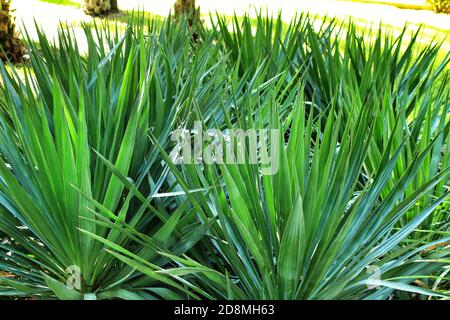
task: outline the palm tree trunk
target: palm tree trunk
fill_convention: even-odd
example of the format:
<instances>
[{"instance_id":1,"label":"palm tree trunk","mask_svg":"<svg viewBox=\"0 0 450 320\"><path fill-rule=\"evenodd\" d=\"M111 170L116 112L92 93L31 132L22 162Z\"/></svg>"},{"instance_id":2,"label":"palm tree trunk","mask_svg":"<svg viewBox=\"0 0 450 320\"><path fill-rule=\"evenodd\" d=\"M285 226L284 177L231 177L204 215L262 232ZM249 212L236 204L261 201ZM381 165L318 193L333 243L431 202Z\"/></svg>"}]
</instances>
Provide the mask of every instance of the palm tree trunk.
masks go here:
<instances>
[{"instance_id":1,"label":"palm tree trunk","mask_svg":"<svg viewBox=\"0 0 450 320\"><path fill-rule=\"evenodd\" d=\"M23 56L25 52L25 48L23 44L17 35L13 18L11 15L10 4L10 0L0 0L0 44L1 48L0 53L0 59L3 61L10 61L14 63L20 62L23 60Z\"/></svg>"},{"instance_id":2,"label":"palm tree trunk","mask_svg":"<svg viewBox=\"0 0 450 320\"><path fill-rule=\"evenodd\" d=\"M111 8L111 5L110 0L84 0L84 3L83 8L86 14L91 15L103 15L109 12Z\"/></svg>"},{"instance_id":3,"label":"palm tree trunk","mask_svg":"<svg viewBox=\"0 0 450 320\"><path fill-rule=\"evenodd\" d=\"M195 4L195 0L177 0L174 5L175 13L176 16L186 14L188 15L195 14L197 9Z\"/></svg>"},{"instance_id":4,"label":"palm tree trunk","mask_svg":"<svg viewBox=\"0 0 450 320\"><path fill-rule=\"evenodd\" d=\"M200 10L197 6L196 8L195 0L177 0L174 5L174 10L175 16L186 16L188 20L190 26L192 26L197 23L200 19Z\"/></svg>"},{"instance_id":5,"label":"palm tree trunk","mask_svg":"<svg viewBox=\"0 0 450 320\"><path fill-rule=\"evenodd\" d=\"M111 7L111 11L115 12L119 11L118 5L117 1L118 3L118 0L110 0Z\"/></svg>"}]
</instances>

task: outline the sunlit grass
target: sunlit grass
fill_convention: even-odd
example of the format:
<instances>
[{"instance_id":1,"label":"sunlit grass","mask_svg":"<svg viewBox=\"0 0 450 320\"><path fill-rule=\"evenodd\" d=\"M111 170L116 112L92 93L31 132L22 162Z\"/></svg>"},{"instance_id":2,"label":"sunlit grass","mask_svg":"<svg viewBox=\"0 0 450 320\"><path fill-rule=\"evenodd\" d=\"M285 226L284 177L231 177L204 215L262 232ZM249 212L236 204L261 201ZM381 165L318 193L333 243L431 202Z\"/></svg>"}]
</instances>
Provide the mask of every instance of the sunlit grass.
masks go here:
<instances>
[{"instance_id":1,"label":"sunlit grass","mask_svg":"<svg viewBox=\"0 0 450 320\"><path fill-rule=\"evenodd\" d=\"M129 10L122 10L118 13L114 13L110 15L106 16L102 16L94 17L89 21L80 21L60 22L64 28L79 28L84 25L94 29L96 25L101 26L103 28L107 28L115 32L117 31L122 33L125 32L129 25L130 24L134 25L141 24L148 30L148 26L154 24L159 24L163 23L164 19L162 16L148 12L140 12L139 14L133 11Z\"/></svg>"},{"instance_id":2,"label":"sunlit grass","mask_svg":"<svg viewBox=\"0 0 450 320\"><path fill-rule=\"evenodd\" d=\"M69 0L40 0L41 2L45 2L54 4L67 6L80 7L80 4L77 2L76 2Z\"/></svg>"},{"instance_id":3,"label":"sunlit grass","mask_svg":"<svg viewBox=\"0 0 450 320\"><path fill-rule=\"evenodd\" d=\"M422 10L431 10L433 9L432 5L428 2L418 3L417 2L413 3L411 1L397 0L343 0L346 1L356 2L360 3L377 4L391 5L392 6L403 9Z\"/></svg>"}]
</instances>

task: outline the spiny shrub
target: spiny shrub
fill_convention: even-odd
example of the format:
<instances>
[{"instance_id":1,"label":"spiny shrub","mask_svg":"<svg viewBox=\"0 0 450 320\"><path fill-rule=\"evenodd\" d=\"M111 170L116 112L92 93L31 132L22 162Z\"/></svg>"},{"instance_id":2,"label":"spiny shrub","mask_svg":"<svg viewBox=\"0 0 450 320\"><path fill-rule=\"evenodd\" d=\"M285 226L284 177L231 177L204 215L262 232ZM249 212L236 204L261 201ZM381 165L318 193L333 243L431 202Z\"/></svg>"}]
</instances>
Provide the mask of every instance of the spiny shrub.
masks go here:
<instances>
[{"instance_id":1,"label":"spiny shrub","mask_svg":"<svg viewBox=\"0 0 450 320\"><path fill-rule=\"evenodd\" d=\"M385 299L402 291L447 298L447 293L432 283L448 267L449 215L448 191L449 163L449 56L439 60L439 44L419 45L417 32L408 39L406 29L397 37L379 32L358 33L352 23L322 22L303 14L285 25L280 18L259 16L255 19L232 17L231 26L225 17L211 17L211 29L200 29L201 41L191 42L192 32L188 21L182 19L132 24L122 33L119 28L84 25L87 45L85 52L70 31L60 31L57 43L51 43L40 30L38 44L31 43L30 69L22 77L1 67L3 97L0 101L0 233L5 240L0 245L0 295L69 299L180 299ZM260 166L249 161L250 155L243 151L241 163L197 161L176 162L172 153L178 146L171 133L181 130L195 137L203 133L193 129L198 124L226 135L232 130L274 130L280 134L269 154L279 166L272 175L263 174ZM422 287L413 285L421 277ZM242 143L253 143L248 136Z\"/></svg>"}]
</instances>

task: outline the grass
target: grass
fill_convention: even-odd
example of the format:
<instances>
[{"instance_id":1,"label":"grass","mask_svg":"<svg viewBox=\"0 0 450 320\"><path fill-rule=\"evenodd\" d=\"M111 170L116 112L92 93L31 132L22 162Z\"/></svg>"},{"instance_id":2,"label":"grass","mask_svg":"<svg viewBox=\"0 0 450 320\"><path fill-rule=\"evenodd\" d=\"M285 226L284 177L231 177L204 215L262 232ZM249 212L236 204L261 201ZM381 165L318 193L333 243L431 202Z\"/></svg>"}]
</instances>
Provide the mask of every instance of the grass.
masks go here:
<instances>
[{"instance_id":1,"label":"grass","mask_svg":"<svg viewBox=\"0 0 450 320\"><path fill-rule=\"evenodd\" d=\"M397 0L343 0L345 1L349 1L361 3L377 4L381 4L394 6L398 8L404 9L419 10L433 10L433 6L427 1L422 1L418 3L420 1L411 1L405 0L401 1Z\"/></svg>"},{"instance_id":2,"label":"grass","mask_svg":"<svg viewBox=\"0 0 450 320\"><path fill-rule=\"evenodd\" d=\"M378 299L422 297L449 298L445 277L448 266L450 157L447 146L450 138L448 54L442 58L440 44L419 44L419 34L374 32L369 42L354 23L320 19L303 14L287 24L278 17L211 17L210 28L195 28L199 41L193 41L192 29L185 20L133 19L129 28L117 28L107 22L82 25L89 50L83 55L69 29L61 30L56 44L47 39L41 29L38 43L30 43L30 66L22 77L0 64L3 85L0 109L0 234L7 240L0 244L0 296L73 299ZM209 162L202 153L203 161L174 162L172 155L178 143L170 136L175 130L192 128L197 121L205 128L228 133L235 129L274 130L279 133L268 145L245 139L241 144L257 146L259 152L267 152L278 165L274 174L265 176L262 165L253 163L248 150L234 150L233 157L243 156L241 163ZM378 280L366 271L375 267L381 272ZM201 151L214 149L211 139Z\"/></svg>"},{"instance_id":3,"label":"grass","mask_svg":"<svg viewBox=\"0 0 450 320\"><path fill-rule=\"evenodd\" d=\"M80 4L77 2L76 2L69 0L40 0L40 1L53 4L60 5L76 7L80 7Z\"/></svg>"},{"instance_id":4,"label":"grass","mask_svg":"<svg viewBox=\"0 0 450 320\"><path fill-rule=\"evenodd\" d=\"M132 25L141 24L147 26L150 24L158 23L162 23L164 19L162 16L148 12L142 12L138 14L136 12L128 10L121 10L120 13L107 16L108 17L93 17L92 21L86 22L74 21L66 23L62 23L62 26L66 28L78 28L84 25L94 29L96 25L100 25L104 28L113 29L118 29L118 31L124 32L128 28L129 24L134 24Z\"/></svg>"}]
</instances>

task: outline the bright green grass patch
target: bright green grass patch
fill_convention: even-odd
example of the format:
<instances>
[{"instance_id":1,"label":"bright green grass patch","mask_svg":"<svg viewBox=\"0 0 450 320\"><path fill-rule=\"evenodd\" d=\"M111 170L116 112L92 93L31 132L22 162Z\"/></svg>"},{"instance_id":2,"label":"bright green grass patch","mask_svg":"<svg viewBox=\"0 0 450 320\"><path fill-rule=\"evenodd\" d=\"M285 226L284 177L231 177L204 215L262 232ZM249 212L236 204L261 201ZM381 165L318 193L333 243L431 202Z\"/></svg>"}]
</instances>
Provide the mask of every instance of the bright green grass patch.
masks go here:
<instances>
[{"instance_id":1,"label":"bright green grass patch","mask_svg":"<svg viewBox=\"0 0 450 320\"><path fill-rule=\"evenodd\" d=\"M398 0L343 0L346 1L357 2L362 3L373 4L388 5L403 9L418 10L431 10L433 9L432 5L428 2L424 1L418 1Z\"/></svg>"},{"instance_id":2,"label":"bright green grass patch","mask_svg":"<svg viewBox=\"0 0 450 320\"><path fill-rule=\"evenodd\" d=\"M76 7L80 7L80 4L76 2L69 0L40 0L41 2L45 2L59 5L72 6Z\"/></svg>"},{"instance_id":3,"label":"bright green grass patch","mask_svg":"<svg viewBox=\"0 0 450 320\"><path fill-rule=\"evenodd\" d=\"M162 16L148 12L137 13L133 11L128 10L124 10L117 14L113 14L105 17L93 17L92 21L86 22L82 22L77 20L66 23L61 22L63 26L67 28L78 28L84 25L94 29L96 25L101 26L101 28L105 28L116 31L123 32L126 30L129 24L136 25L142 24L146 29L150 25L163 23L164 19Z\"/></svg>"}]
</instances>

